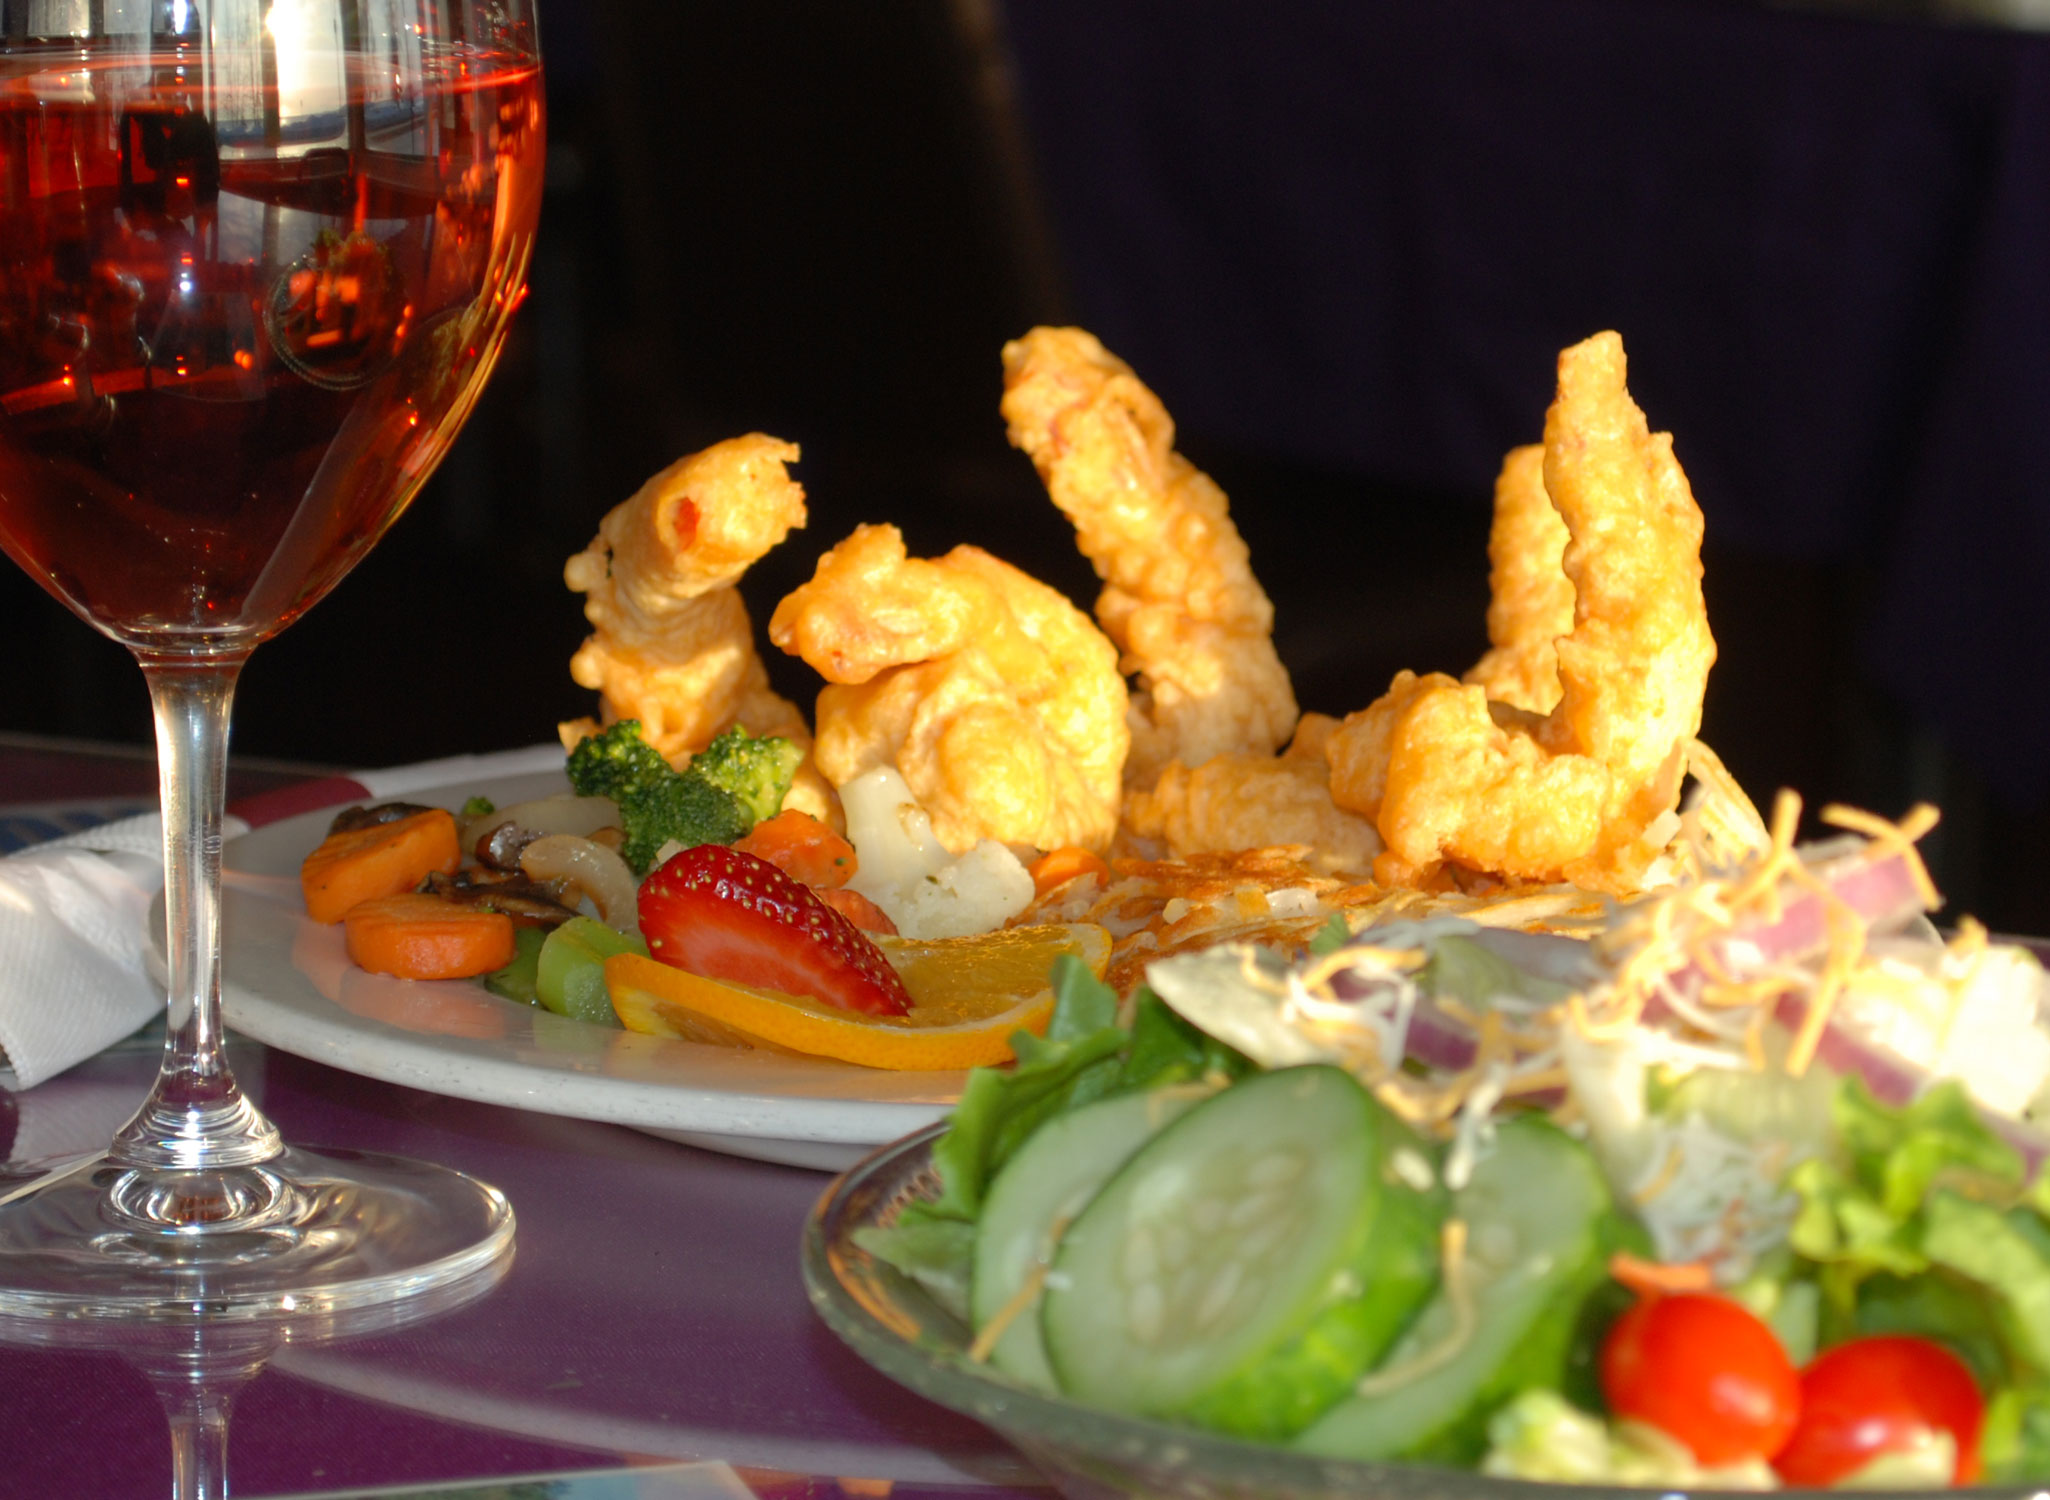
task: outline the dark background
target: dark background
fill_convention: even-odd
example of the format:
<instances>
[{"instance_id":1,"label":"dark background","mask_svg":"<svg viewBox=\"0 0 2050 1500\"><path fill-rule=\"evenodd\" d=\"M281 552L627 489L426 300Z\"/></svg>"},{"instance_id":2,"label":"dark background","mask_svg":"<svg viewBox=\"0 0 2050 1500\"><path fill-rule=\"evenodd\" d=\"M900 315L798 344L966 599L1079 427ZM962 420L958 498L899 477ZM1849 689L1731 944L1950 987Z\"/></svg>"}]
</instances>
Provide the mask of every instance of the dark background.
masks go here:
<instances>
[{"instance_id":1,"label":"dark background","mask_svg":"<svg viewBox=\"0 0 2050 1500\"><path fill-rule=\"evenodd\" d=\"M1089 603L1095 579L998 417L1000 344L1038 321L1096 321L1056 204L996 11L974 0L900 0L857 6L789 0L562 0L544 7L551 137L546 206L527 305L471 425L414 507L338 592L252 659L237 702L235 751L343 767L394 763L548 740L557 720L593 709L565 668L586 627L560 572L608 508L681 453L751 428L799 442L811 519L743 584L758 624L823 550L864 520L897 522L917 556L973 541ZM1754 527L1719 538L1716 495L1705 492L1709 616L1720 646L1702 731L1763 807L1780 784L1896 815L1917 798L1945 806L1931 861L1959 909L2003 929L2050 933L2050 885L2038 854L2050 825L2036 799L1996 796L1939 727L1910 711L1860 664L1856 628L1880 578L1867 559L1777 547ZM1506 443L1477 454L1453 479L1371 468L1184 418L1181 446L1223 484L1277 612L1277 641L1304 708L1342 714L1367 704L1400 666L1460 672L1485 647L1487 472ZM142 742L149 737L147 701L134 664L10 569L0 579L0 627L10 648L0 730ZM762 642L777 687L808 704L817 681ZM1529 442L1551 389L1548 365L1528 369ZM1177 371L1140 365L1140 373L1176 404ZM1206 309L1193 306L1188 338L1201 341ZM1654 425L1689 434L1646 399Z\"/></svg>"}]
</instances>

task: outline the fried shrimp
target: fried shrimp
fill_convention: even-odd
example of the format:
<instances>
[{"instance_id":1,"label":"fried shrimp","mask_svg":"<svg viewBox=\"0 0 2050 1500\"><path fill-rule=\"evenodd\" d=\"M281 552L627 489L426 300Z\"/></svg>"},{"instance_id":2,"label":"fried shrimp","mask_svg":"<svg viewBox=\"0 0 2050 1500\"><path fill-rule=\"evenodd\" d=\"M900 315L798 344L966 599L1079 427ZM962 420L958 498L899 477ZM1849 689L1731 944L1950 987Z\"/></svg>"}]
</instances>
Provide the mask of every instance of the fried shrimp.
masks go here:
<instances>
[{"instance_id":1,"label":"fried shrimp","mask_svg":"<svg viewBox=\"0 0 2050 1500\"><path fill-rule=\"evenodd\" d=\"M1334 805L1323 739L1337 724L1323 715L1305 714L1295 739L1281 756L1227 751L1190 769L1172 760L1151 788L1128 791L1124 814L1126 831L1140 838L1161 841L1172 858L1281 846L1304 846L1303 863L1321 873L1366 877L1384 846L1372 821Z\"/></svg>"},{"instance_id":2,"label":"fried shrimp","mask_svg":"<svg viewBox=\"0 0 2050 1500\"><path fill-rule=\"evenodd\" d=\"M1106 850L1117 827L1128 738L1126 689L1111 642L1060 593L975 547L961 546L937 560L911 559L895 526L862 526L820 559L815 576L777 604L768 630L776 646L805 660L828 681L817 704L816 764L836 788L880 766L895 765L948 851L963 852L984 838L1046 850L1066 845Z\"/></svg>"},{"instance_id":3,"label":"fried shrimp","mask_svg":"<svg viewBox=\"0 0 2050 1500\"><path fill-rule=\"evenodd\" d=\"M1094 613L1138 683L1131 701L1132 750L1123 775L1128 786L1149 788L1171 759L1192 767L1228 751L1270 755L1289 738L1298 714L1292 686L1271 641L1272 605L1250 570L1248 549L1230 518L1224 492L1173 449L1174 423L1156 396L1093 336L1079 329L1042 327L1005 346L1003 411L1012 443L1031 457L1055 503L1077 527L1078 544L1104 582Z\"/></svg>"},{"instance_id":4,"label":"fried shrimp","mask_svg":"<svg viewBox=\"0 0 2050 1500\"><path fill-rule=\"evenodd\" d=\"M1563 555L1569 539L1567 527L1544 488L1544 447L1530 444L1510 451L1495 485L1493 521L1488 545L1491 595L1486 621L1491 648L1464 676L1463 681L1484 688L1489 699L1539 714L1550 713L1561 697L1556 642L1574 628L1575 587L1563 568Z\"/></svg>"},{"instance_id":5,"label":"fried shrimp","mask_svg":"<svg viewBox=\"0 0 2050 1500\"><path fill-rule=\"evenodd\" d=\"M785 471L800 454L795 445L756 433L722 442L670 465L605 516L592 543L564 565L567 587L585 595L584 613L594 629L569 664L573 681L599 692L602 723L637 718L649 743L678 763L736 722L754 734L780 734L808 747L812 737L798 708L772 690L757 652L747 608L734 586L749 566L807 521L803 490ZM802 768L787 804L826 817L830 801L816 772ZM599 726L588 718L559 726L568 746Z\"/></svg>"},{"instance_id":6,"label":"fried shrimp","mask_svg":"<svg viewBox=\"0 0 2050 1500\"><path fill-rule=\"evenodd\" d=\"M1573 628L1556 644L1559 702L1544 716L1444 676L1400 674L1384 699L1346 720L1326 745L1336 803L1374 819L1388 846L1375 871L1387 883L1422 884L1445 863L1518 879L1559 880L1610 893L1632 891L1668 835L1715 650L1700 589L1702 518L1666 434L1653 434L1626 389L1624 352L1617 334L1602 333L1560 355L1558 394L1546 418L1542 483L1570 535L1562 566L1575 591Z\"/></svg>"}]
</instances>

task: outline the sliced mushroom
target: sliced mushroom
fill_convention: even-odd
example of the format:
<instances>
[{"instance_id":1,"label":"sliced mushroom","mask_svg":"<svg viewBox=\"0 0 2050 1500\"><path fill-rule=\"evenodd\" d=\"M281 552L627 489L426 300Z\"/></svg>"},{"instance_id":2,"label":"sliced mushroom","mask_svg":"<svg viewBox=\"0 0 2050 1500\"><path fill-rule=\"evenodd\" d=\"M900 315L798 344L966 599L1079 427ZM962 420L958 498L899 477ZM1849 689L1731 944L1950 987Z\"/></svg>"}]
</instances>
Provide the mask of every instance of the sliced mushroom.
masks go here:
<instances>
[{"instance_id":1,"label":"sliced mushroom","mask_svg":"<svg viewBox=\"0 0 2050 1500\"><path fill-rule=\"evenodd\" d=\"M482 845L507 825L539 835L568 834L587 837L601 829L618 826L621 818L616 804L610 798L564 795L512 804L465 823L460 831L463 847L483 857ZM512 863L502 868L515 868Z\"/></svg>"},{"instance_id":2,"label":"sliced mushroom","mask_svg":"<svg viewBox=\"0 0 2050 1500\"><path fill-rule=\"evenodd\" d=\"M536 840L547 835L525 827L517 822L502 822L471 842L471 847L479 863L492 870L511 873L520 873L520 857L524 849Z\"/></svg>"},{"instance_id":3,"label":"sliced mushroom","mask_svg":"<svg viewBox=\"0 0 2050 1500\"><path fill-rule=\"evenodd\" d=\"M452 876L431 874L425 886L428 892L454 902L501 912L513 918L516 924L553 928L576 914L565 887L553 881L537 881L520 874L495 875L487 871L469 869Z\"/></svg>"},{"instance_id":4,"label":"sliced mushroom","mask_svg":"<svg viewBox=\"0 0 2050 1500\"><path fill-rule=\"evenodd\" d=\"M520 854L522 872L536 880L559 881L590 899L605 924L630 933L638 932L637 893L635 881L623 858L615 851L588 838L567 834L553 834L532 841Z\"/></svg>"}]
</instances>

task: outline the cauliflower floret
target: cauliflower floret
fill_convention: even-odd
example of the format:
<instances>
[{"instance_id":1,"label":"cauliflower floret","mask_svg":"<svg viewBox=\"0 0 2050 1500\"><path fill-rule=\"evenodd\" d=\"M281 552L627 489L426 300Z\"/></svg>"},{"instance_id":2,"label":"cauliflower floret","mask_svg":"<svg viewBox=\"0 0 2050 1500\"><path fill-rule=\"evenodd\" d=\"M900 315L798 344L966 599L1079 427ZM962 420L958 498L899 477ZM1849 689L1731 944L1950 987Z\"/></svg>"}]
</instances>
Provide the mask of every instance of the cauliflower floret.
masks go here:
<instances>
[{"instance_id":1,"label":"cauliflower floret","mask_svg":"<svg viewBox=\"0 0 2050 1500\"><path fill-rule=\"evenodd\" d=\"M902 775L893 767L878 767L839 787L849 840L855 848L859 868L847 885L886 912L903 936L921 939L968 936L996 930L1025 909L1035 894L1032 877L1005 845L986 838L956 858L933 835L930 817L913 798Z\"/></svg>"}]
</instances>

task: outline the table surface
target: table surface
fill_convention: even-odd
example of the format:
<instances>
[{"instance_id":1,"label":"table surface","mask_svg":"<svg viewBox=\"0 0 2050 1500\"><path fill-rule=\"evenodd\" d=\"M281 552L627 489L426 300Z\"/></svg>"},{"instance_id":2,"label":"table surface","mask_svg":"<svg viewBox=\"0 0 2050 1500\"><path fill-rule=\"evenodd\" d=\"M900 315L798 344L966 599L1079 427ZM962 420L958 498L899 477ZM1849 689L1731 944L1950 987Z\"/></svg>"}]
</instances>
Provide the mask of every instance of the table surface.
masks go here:
<instances>
[{"instance_id":1,"label":"table surface","mask_svg":"<svg viewBox=\"0 0 2050 1500\"><path fill-rule=\"evenodd\" d=\"M981 1426L919 1400L870 1370L836 1341L808 1308L797 1267L801 1223L830 1179L821 1173L725 1157L620 1128L458 1100L371 1081L237 1039L230 1054L236 1071L293 1143L389 1151L458 1167L502 1188L518 1216L514 1265L481 1301L400 1332L278 1352L234 1397L227 1466L231 1492L243 1498L628 1469L653 1477L659 1465L716 1460L758 1497L972 1494L1001 1500L1042 1487L1017 1455ZM113 1500L171 1493L171 1454L165 1415L147 1379L118 1354L0 1347L0 1499L68 1495ZM23 1095L0 1094L0 1143L41 1158L102 1143L144 1094L156 1063L155 1044L136 1038ZM129 752L0 740L0 816L41 800L76 807L147 796L151 772ZM235 787L261 793L324 773L324 768L237 768Z\"/></svg>"}]
</instances>

